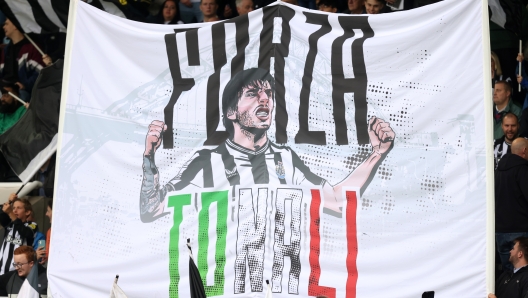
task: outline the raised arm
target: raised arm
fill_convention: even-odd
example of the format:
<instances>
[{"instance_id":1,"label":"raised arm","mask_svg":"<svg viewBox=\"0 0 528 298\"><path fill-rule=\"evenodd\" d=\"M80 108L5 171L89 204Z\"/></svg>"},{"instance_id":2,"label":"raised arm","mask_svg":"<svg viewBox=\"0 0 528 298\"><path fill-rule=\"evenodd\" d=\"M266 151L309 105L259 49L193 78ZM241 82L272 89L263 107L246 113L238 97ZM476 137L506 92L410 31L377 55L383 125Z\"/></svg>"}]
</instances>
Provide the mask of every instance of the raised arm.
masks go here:
<instances>
[{"instance_id":1,"label":"raised arm","mask_svg":"<svg viewBox=\"0 0 528 298\"><path fill-rule=\"evenodd\" d=\"M351 173L342 181L333 186L327 185L324 188L325 197L330 198L334 198L334 200L327 200L325 204L326 208L339 212L339 209L342 205L342 201L338 199L341 195L342 187L356 187L360 189L360 193L362 193L370 183L376 173L378 167L393 147L394 144L395 134L389 124L380 118L372 117L369 121L369 136L372 147L372 151L366 159Z\"/></svg>"},{"instance_id":2,"label":"raised arm","mask_svg":"<svg viewBox=\"0 0 528 298\"><path fill-rule=\"evenodd\" d=\"M162 140L162 134L167 127L162 121L154 120L149 126L145 144L145 149L143 157L143 175L140 198L140 217L143 222L149 222L153 221L162 215L164 207L161 203L163 200L163 195L160 190L159 179L159 173L155 163L155 153L161 144Z\"/></svg>"}]
</instances>

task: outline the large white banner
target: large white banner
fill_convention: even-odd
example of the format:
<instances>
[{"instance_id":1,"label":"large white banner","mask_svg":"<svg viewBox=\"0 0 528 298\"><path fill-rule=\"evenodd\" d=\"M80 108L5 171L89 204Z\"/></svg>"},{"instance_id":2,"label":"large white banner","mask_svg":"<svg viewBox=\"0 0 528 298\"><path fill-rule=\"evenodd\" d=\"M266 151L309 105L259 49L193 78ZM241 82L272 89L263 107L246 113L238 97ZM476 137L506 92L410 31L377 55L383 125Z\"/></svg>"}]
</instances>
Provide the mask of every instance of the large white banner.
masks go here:
<instances>
[{"instance_id":1,"label":"large white banner","mask_svg":"<svg viewBox=\"0 0 528 298\"><path fill-rule=\"evenodd\" d=\"M418 9L390 14L354 16L322 13L280 3L225 22L180 26L142 24L118 18L80 2L70 29L70 54L67 64L67 93L63 94L62 120L49 276L53 297L106 297L117 273L120 286L130 297L189 297L189 255L186 245L188 238L208 297L265 297L267 280L275 298L316 296L341 297L421 297L424 292L434 292L434 297L486 297L486 136L484 90L482 1L446 1Z\"/></svg>"}]
</instances>

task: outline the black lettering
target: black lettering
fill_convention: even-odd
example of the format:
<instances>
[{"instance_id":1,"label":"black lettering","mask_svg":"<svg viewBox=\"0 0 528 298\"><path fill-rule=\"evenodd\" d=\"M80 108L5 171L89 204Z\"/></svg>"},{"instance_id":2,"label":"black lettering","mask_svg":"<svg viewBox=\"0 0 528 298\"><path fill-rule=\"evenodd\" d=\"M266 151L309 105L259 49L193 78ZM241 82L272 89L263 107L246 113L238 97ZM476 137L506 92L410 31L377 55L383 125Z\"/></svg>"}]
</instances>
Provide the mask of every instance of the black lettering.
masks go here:
<instances>
[{"instance_id":1,"label":"black lettering","mask_svg":"<svg viewBox=\"0 0 528 298\"><path fill-rule=\"evenodd\" d=\"M301 218L301 214L302 190L298 189L277 189L275 224L274 261L272 268L272 291L280 293L282 290L281 282L283 273L284 261L284 257L289 257L291 262L288 284L288 294L298 294L299 278L301 269L300 256L300 248L301 234L300 230ZM286 231L285 223L287 214L291 221L288 223L290 227L289 231ZM289 214L286 213L287 209L289 209ZM288 204L290 208L285 208Z\"/></svg>"},{"instance_id":2,"label":"black lettering","mask_svg":"<svg viewBox=\"0 0 528 298\"><path fill-rule=\"evenodd\" d=\"M348 141L345 105L344 97L345 93L354 92L355 120L358 144L368 144L369 140L367 118L368 109L366 96L368 80L366 70L364 58L363 45L365 40L374 36L374 33L368 22L368 17L351 17L343 16L338 18L340 24L344 30L343 35L335 39L332 45L332 53L331 60L333 113L335 124L336 145L347 145ZM361 29L363 33L363 37L354 40L352 44L352 62L354 78L345 78L343 66L343 44L348 39L354 37L354 33L353 29Z\"/></svg>"},{"instance_id":3,"label":"black lettering","mask_svg":"<svg viewBox=\"0 0 528 298\"><path fill-rule=\"evenodd\" d=\"M188 91L196 84L193 78L182 78L182 76L179 59L178 48L176 41L176 34L165 34L165 40L169 67L173 81L173 92L169 101L164 110L164 120L167 127L163 135L163 148L168 149L172 149L174 145L173 134L174 108L175 105L183 91ZM193 55L197 55L197 51L188 56L188 60L195 59L190 57ZM185 29L188 30L198 30L196 29Z\"/></svg>"},{"instance_id":4,"label":"black lettering","mask_svg":"<svg viewBox=\"0 0 528 298\"><path fill-rule=\"evenodd\" d=\"M235 294L241 293L245 293L246 263L249 269L251 288L251 292L262 292L263 288L263 278L265 243L266 218L268 195L268 188L259 188L257 198L253 198L252 189L239 189L238 214L238 221L236 255L235 264L235 275L234 290Z\"/></svg>"},{"instance_id":5,"label":"black lettering","mask_svg":"<svg viewBox=\"0 0 528 298\"><path fill-rule=\"evenodd\" d=\"M219 104L220 98L219 94L220 82L220 70L227 62L227 58L225 48L225 22L212 25L213 46L213 63L215 72L209 78L207 88L206 119L207 140L204 143L204 145L218 145L225 141L229 136L228 132L224 131L217 131L220 120L221 113L219 109ZM232 21L226 23L235 23L236 27L236 39L237 55L232 59L231 70L232 77L243 69L245 61L245 49L249 42L249 21L248 16L244 16Z\"/></svg>"},{"instance_id":6,"label":"black lettering","mask_svg":"<svg viewBox=\"0 0 528 298\"><path fill-rule=\"evenodd\" d=\"M308 42L309 42L309 49L306 60L302 82L302 86L300 95L299 118L299 130L295 138L295 143L303 143L319 145L326 145L326 136L324 131L309 131L309 126L308 122L309 118L309 100L313 75L314 66L317 53L317 43L320 38L331 31L331 27L328 21L328 15L304 12L306 19L306 23L318 25L321 25L321 28L310 35Z\"/></svg>"},{"instance_id":7,"label":"black lettering","mask_svg":"<svg viewBox=\"0 0 528 298\"><path fill-rule=\"evenodd\" d=\"M288 113L287 115L285 96L286 92L284 82L285 57L289 56L289 46L291 39L291 31L289 23L295 14L295 11L285 6L277 6L273 7L265 7L263 10L263 29L260 36L259 63L258 61L259 68L270 69L270 63L271 57L274 57L275 98L276 110L275 122L276 126L276 143L288 143L287 133ZM272 44L273 36L273 30L274 18L279 15L282 19L281 42L278 44Z\"/></svg>"}]
</instances>

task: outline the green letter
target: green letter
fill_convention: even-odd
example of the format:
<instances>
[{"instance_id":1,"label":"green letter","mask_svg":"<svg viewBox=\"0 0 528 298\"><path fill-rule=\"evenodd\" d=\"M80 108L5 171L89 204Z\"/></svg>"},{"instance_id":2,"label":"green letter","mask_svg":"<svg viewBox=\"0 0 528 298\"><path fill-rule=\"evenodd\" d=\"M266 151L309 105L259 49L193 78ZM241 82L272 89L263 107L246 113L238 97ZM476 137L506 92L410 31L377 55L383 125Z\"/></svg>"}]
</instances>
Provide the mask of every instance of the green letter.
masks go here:
<instances>
[{"instance_id":1,"label":"green letter","mask_svg":"<svg viewBox=\"0 0 528 298\"><path fill-rule=\"evenodd\" d=\"M179 270L178 266L179 260L179 227L182 222L183 218L183 207L191 204L191 197L191 194L182 195L170 196L168 199L168 207L174 207L173 215L173 219L174 223L170 231L169 248L169 272L170 278L169 293L169 297L174 298L178 298L178 286L180 278Z\"/></svg>"},{"instance_id":2,"label":"green letter","mask_svg":"<svg viewBox=\"0 0 528 298\"><path fill-rule=\"evenodd\" d=\"M224 273L226 258L225 254L227 227L228 199L228 191L219 191L217 192L206 192L201 194L202 202L202 207L199 213L199 231L198 240L199 244L198 255L198 266L207 297L216 296L224 294L224 284L225 278ZM206 286L206 277L208 270L208 266L207 262L209 238L208 232L209 224L216 224L216 231L217 239L215 247L215 259L216 265L214 273L214 286ZM210 223L209 208L213 202L217 202L217 219L216 223Z\"/></svg>"}]
</instances>

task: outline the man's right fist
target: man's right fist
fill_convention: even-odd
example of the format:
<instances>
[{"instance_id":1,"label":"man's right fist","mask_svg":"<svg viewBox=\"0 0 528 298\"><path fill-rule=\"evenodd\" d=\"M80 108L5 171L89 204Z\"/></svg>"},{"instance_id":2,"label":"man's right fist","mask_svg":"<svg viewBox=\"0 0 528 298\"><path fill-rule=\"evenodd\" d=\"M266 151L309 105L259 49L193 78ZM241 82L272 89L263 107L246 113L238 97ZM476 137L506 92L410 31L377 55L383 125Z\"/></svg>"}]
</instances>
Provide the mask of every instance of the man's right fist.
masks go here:
<instances>
[{"instance_id":1,"label":"man's right fist","mask_svg":"<svg viewBox=\"0 0 528 298\"><path fill-rule=\"evenodd\" d=\"M145 150L144 155L147 156L154 156L155 151L158 149L161 144L162 140L162 134L167 128L163 121L155 120L149 125L148 132L146 138Z\"/></svg>"}]
</instances>

